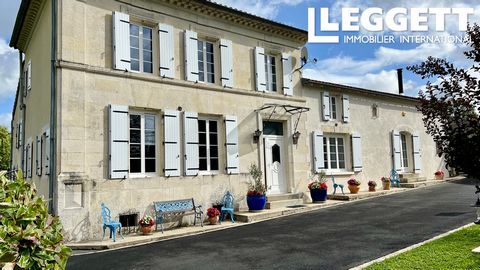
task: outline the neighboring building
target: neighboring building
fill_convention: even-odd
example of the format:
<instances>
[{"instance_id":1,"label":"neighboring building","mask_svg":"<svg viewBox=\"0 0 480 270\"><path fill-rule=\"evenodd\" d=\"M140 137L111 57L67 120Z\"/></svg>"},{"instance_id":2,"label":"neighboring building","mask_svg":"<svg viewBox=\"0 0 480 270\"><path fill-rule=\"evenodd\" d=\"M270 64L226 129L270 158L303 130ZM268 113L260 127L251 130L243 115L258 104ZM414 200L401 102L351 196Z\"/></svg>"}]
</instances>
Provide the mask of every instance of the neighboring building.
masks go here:
<instances>
[{"instance_id":1,"label":"neighboring building","mask_svg":"<svg viewBox=\"0 0 480 270\"><path fill-rule=\"evenodd\" d=\"M14 148L12 159L14 168L22 168L26 176L36 184L40 193L50 200L50 209L62 219L69 241L100 238L100 203L104 202L116 213L149 211L153 201L190 198L205 206L220 199L226 189L233 191L239 208L245 208L249 164L258 164L264 173L269 195L299 192L306 202L310 200L307 187L312 172L322 170L335 175L338 183L344 183L353 176L365 182L389 174L395 163L398 170L430 178L443 164L435 155L435 143L424 131L420 113L415 110L418 99L304 79L300 77L301 49L307 39L307 32L258 17L208 1L24 0L21 5L10 45L20 50L21 76L12 119ZM392 155L392 140L396 149ZM258 140L253 141L257 130Z\"/></svg>"}]
</instances>

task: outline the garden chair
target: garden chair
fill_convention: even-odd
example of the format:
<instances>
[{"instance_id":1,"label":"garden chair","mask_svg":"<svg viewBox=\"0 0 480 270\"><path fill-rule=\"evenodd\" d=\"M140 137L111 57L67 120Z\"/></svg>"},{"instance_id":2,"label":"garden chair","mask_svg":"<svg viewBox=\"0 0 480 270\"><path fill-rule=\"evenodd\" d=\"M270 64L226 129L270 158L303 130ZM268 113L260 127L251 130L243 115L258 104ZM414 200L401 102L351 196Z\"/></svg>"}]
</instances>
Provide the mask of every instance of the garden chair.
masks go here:
<instances>
[{"instance_id":1,"label":"garden chair","mask_svg":"<svg viewBox=\"0 0 480 270\"><path fill-rule=\"evenodd\" d=\"M225 215L228 213L230 216L232 223L234 223L234 198L232 194L228 191L227 191L223 198L222 202L223 206L221 208L220 223L225 219Z\"/></svg>"},{"instance_id":2,"label":"garden chair","mask_svg":"<svg viewBox=\"0 0 480 270\"><path fill-rule=\"evenodd\" d=\"M111 212L109 208L103 203L101 203L101 211L103 223L103 233L102 240L103 240L105 236L105 232L106 228L110 228L110 238L113 238L113 242L117 241L116 240L116 238L117 228L120 233L120 235L123 240L123 236L121 231L122 227L121 223L116 221L113 221L111 217Z\"/></svg>"},{"instance_id":3,"label":"garden chair","mask_svg":"<svg viewBox=\"0 0 480 270\"><path fill-rule=\"evenodd\" d=\"M335 179L333 175L331 177L333 183L334 189L333 195L337 194L336 193L337 187L341 189L342 194L345 195L344 190L344 185L342 184L337 184L335 181Z\"/></svg>"},{"instance_id":4,"label":"garden chair","mask_svg":"<svg viewBox=\"0 0 480 270\"><path fill-rule=\"evenodd\" d=\"M390 178L391 186L393 187L398 186L396 187L400 187L400 178L398 172L394 169L392 169L391 172Z\"/></svg>"}]
</instances>

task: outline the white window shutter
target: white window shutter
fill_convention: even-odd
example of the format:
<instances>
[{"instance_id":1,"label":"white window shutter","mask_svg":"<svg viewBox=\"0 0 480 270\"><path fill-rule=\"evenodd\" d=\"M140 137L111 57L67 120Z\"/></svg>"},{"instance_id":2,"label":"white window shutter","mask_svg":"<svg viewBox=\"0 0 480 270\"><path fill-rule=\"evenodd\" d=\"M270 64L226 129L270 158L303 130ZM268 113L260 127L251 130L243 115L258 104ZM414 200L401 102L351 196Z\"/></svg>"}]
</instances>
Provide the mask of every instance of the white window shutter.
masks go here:
<instances>
[{"instance_id":1,"label":"white window shutter","mask_svg":"<svg viewBox=\"0 0 480 270\"><path fill-rule=\"evenodd\" d=\"M109 105L109 171L111 179L124 179L128 177L129 169L129 123L128 106L122 105Z\"/></svg>"},{"instance_id":2,"label":"white window shutter","mask_svg":"<svg viewBox=\"0 0 480 270\"><path fill-rule=\"evenodd\" d=\"M293 94L293 87L292 76L293 78L292 69L292 59L290 55L291 54L282 53L282 61L283 67L282 65L283 71L283 91L284 95L288 96L292 96Z\"/></svg>"},{"instance_id":3,"label":"white window shutter","mask_svg":"<svg viewBox=\"0 0 480 270\"><path fill-rule=\"evenodd\" d=\"M314 171L316 173L318 173L326 168L323 167L325 166L324 155L323 135L323 131L313 131L312 134L313 159Z\"/></svg>"},{"instance_id":4,"label":"white window shutter","mask_svg":"<svg viewBox=\"0 0 480 270\"><path fill-rule=\"evenodd\" d=\"M159 46L160 54L159 52L160 58L160 77L174 78L175 74L174 43L174 38L173 27L170 25L160 23L158 24L159 32Z\"/></svg>"},{"instance_id":5,"label":"white window shutter","mask_svg":"<svg viewBox=\"0 0 480 270\"><path fill-rule=\"evenodd\" d=\"M225 115L226 139L226 155L227 163L226 170L227 174L239 174L239 158L238 139L237 116Z\"/></svg>"},{"instance_id":6,"label":"white window shutter","mask_svg":"<svg viewBox=\"0 0 480 270\"><path fill-rule=\"evenodd\" d=\"M186 176L194 176L198 175L199 169L199 147L198 124L198 114L195 112L184 112L184 117L183 121L184 127L184 148L185 152L184 159L184 166Z\"/></svg>"},{"instance_id":7,"label":"white window shutter","mask_svg":"<svg viewBox=\"0 0 480 270\"><path fill-rule=\"evenodd\" d=\"M23 143L23 122L24 121L20 120L19 125L19 135L18 139L19 143L18 142L19 147L22 147Z\"/></svg>"},{"instance_id":8,"label":"white window shutter","mask_svg":"<svg viewBox=\"0 0 480 270\"><path fill-rule=\"evenodd\" d=\"M164 172L166 177L176 176L180 176L180 166L181 162L180 155L180 122L179 111L173 110L165 110L164 117L164 155L165 163Z\"/></svg>"},{"instance_id":9,"label":"white window shutter","mask_svg":"<svg viewBox=\"0 0 480 270\"><path fill-rule=\"evenodd\" d=\"M330 120L331 115L330 108L330 97L329 92L324 91L323 93L322 91L322 116L324 121L326 121Z\"/></svg>"},{"instance_id":10,"label":"white window shutter","mask_svg":"<svg viewBox=\"0 0 480 270\"><path fill-rule=\"evenodd\" d=\"M129 71L131 68L130 62L131 58L130 53L130 26L129 15L119 12L113 12L113 50L113 65L114 69Z\"/></svg>"},{"instance_id":11,"label":"white window shutter","mask_svg":"<svg viewBox=\"0 0 480 270\"><path fill-rule=\"evenodd\" d=\"M361 138L360 134L356 133L353 133L351 137L352 143L352 150L353 168L354 172L358 172L362 171L363 167L362 162L362 155Z\"/></svg>"},{"instance_id":12,"label":"white window shutter","mask_svg":"<svg viewBox=\"0 0 480 270\"><path fill-rule=\"evenodd\" d=\"M392 133L392 150L393 156L392 154L394 168L396 171L400 171L401 165L401 147L400 134L397 130L393 130Z\"/></svg>"},{"instance_id":13,"label":"white window shutter","mask_svg":"<svg viewBox=\"0 0 480 270\"><path fill-rule=\"evenodd\" d=\"M224 87L233 88L234 83L233 72L233 54L232 41L224 39L220 39L220 43L221 63L221 80L222 84Z\"/></svg>"},{"instance_id":14,"label":"white window shutter","mask_svg":"<svg viewBox=\"0 0 480 270\"><path fill-rule=\"evenodd\" d=\"M413 147L413 151L414 167L414 171L415 173L419 173L421 170L421 149L420 138L417 132L412 135Z\"/></svg>"},{"instance_id":15,"label":"white window shutter","mask_svg":"<svg viewBox=\"0 0 480 270\"><path fill-rule=\"evenodd\" d=\"M31 60L29 60L27 68L27 81L26 79L27 85L27 90L31 90L32 76L32 67Z\"/></svg>"},{"instance_id":16,"label":"white window shutter","mask_svg":"<svg viewBox=\"0 0 480 270\"><path fill-rule=\"evenodd\" d=\"M27 153L27 176L28 178L32 178L33 162L33 146L32 139L30 139L28 140Z\"/></svg>"},{"instance_id":17,"label":"white window shutter","mask_svg":"<svg viewBox=\"0 0 480 270\"><path fill-rule=\"evenodd\" d=\"M17 150L19 147L19 137L20 133L19 132L20 128L18 127L20 127L20 123L18 123L16 124L15 137L15 145Z\"/></svg>"},{"instance_id":18,"label":"white window shutter","mask_svg":"<svg viewBox=\"0 0 480 270\"><path fill-rule=\"evenodd\" d=\"M41 177L42 173L42 137L40 134L40 136L36 136L36 145L35 149L36 157L36 175Z\"/></svg>"},{"instance_id":19,"label":"white window shutter","mask_svg":"<svg viewBox=\"0 0 480 270\"><path fill-rule=\"evenodd\" d=\"M198 82L199 77L198 62L198 42L197 33L189 30L185 30L184 36L185 40L184 39L185 53L185 76L187 81Z\"/></svg>"},{"instance_id":20,"label":"white window shutter","mask_svg":"<svg viewBox=\"0 0 480 270\"><path fill-rule=\"evenodd\" d=\"M259 91L265 92L266 90L266 80L265 61L265 57L264 48L260 47L255 47L254 54L255 52L255 69L256 77L255 75L256 81L256 90Z\"/></svg>"},{"instance_id":21,"label":"white window shutter","mask_svg":"<svg viewBox=\"0 0 480 270\"><path fill-rule=\"evenodd\" d=\"M50 163L50 130L48 129L46 129L44 134L45 134L45 171L45 175L49 175L50 173L49 167Z\"/></svg>"},{"instance_id":22,"label":"white window shutter","mask_svg":"<svg viewBox=\"0 0 480 270\"><path fill-rule=\"evenodd\" d=\"M343 118L343 122L347 123L348 122L350 121L350 113L349 96L347 95L343 95L342 98Z\"/></svg>"}]
</instances>

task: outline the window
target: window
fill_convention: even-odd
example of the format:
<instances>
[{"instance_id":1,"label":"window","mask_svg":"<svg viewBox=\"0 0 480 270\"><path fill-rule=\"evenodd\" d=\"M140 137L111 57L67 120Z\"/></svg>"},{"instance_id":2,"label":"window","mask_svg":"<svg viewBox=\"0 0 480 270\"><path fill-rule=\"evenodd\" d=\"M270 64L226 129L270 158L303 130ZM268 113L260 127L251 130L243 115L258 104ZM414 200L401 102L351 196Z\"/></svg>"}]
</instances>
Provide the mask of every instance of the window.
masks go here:
<instances>
[{"instance_id":1,"label":"window","mask_svg":"<svg viewBox=\"0 0 480 270\"><path fill-rule=\"evenodd\" d=\"M132 174L151 174L156 172L156 120L156 115L136 113L131 113L130 116L130 167L129 172Z\"/></svg>"},{"instance_id":2,"label":"window","mask_svg":"<svg viewBox=\"0 0 480 270\"><path fill-rule=\"evenodd\" d=\"M372 116L373 118L377 118L378 116L378 106L377 104L373 104L372 107Z\"/></svg>"},{"instance_id":3,"label":"window","mask_svg":"<svg viewBox=\"0 0 480 270\"><path fill-rule=\"evenodd\" d=\"M214 57L214 47L213 43L206 41L198 40L198 61L199 81L211 83L215 83Z\"/></svg>"},{"instance_id":4,"label":"window","mask_svg":"<svg viewBox=\"0 0 480 270\"><path fill-rule=\"evenodd\" d=\"M276 60L275 56L273 56L265 54L265 64L266 84L266 90L275 92L277 91L277 87L276 80L277 82L276 75Z\"/></svg>"},{"instance_id":5,"label":"window","mask_svg":"<svg viewBox=\"0 0 480 270\"><path fill-rule=\"evenodd\" d=\"M408 163L407 148L406 135L403 133L401 133L401 153L402 167L406 168L408 167Z\"/></svg>"},{"instance_id":6,"label":"window","mask_svg":"<svg viewBox=\"0 0 480 270\"><path fill-rule=\"evenodd\" d=\"M219 167L218 134L218 121L209 119L198 119L199 143L199 171L218 171Z\"/></svg>"},{"instance_id":7,"label":"window","mask_svg":"<svg viewBox=\"0 0 480 270\"><path fill-rule=\"evenodd\" d=\"M337 112L336 97L332 96L330 98L330 107L331 115L331 119L337 119Z\"/></svg>"},{"instance_id":8,"label":"window","mask_svg":"<svg viewBox=\"0 0 480 270\"><path fill-rule=\"evenodd\" d=\"M148 73L152 73L153 68L152 59L152 29L145 26L141 26L133 24L130 24L130 44L131 66L131 70Z\"/></svg>"},{"instance_id":9,"label":"window","mask_svg":"<svg viewBox=\"0 0 480 270\"><path fill-rule=\"evenodd\" d=\"M324 160L325 164L324 165L326 169L333 170L341 170L345 169L345 141L343 137L328 136L324 136L323 140L324 150Z\"/></svg>"}]
</instances>

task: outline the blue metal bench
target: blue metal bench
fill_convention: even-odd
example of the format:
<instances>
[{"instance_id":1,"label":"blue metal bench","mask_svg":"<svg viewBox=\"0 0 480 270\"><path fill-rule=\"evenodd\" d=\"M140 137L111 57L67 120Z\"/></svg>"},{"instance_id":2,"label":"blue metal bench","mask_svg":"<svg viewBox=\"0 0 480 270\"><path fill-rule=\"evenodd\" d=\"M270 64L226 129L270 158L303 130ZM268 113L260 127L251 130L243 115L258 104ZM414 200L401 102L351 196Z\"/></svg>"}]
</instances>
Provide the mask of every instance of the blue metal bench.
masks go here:
<instances>
[{"instance_id":1,"label":"blue metal bench","mask_svg":"<svg viewBox=\"0 0 480 270\"><path fill-rule=\"evenodd\" d=\"M120 233L120 235L123 240L123 236L121 231L122 227L121 223L116 221L113 221L111 217L111 212L109 208L103 203L101 203L101 211L103 223L103 233L102 240L103 240L105 236L105 232L106 228L109 228L110 232L110 238L113 238L114 243L116 240L116 236L117 228Z\"/></svg>"},{"instance_id":2,"label":"blue metal bench","mask_svg":"<svg viewBox=\"0 0 480 270\"><path fill-rule=\"evenodd\" d=\"M234 198L230 191L227 191L222 200L223 205L221 209L220 224L225 218L226 214L229 214L230 216L231 222L234 223Z\"/></svg>"},{"instance_id":3,"label":"blue metal bench","mask_svg":"<svg viewBox=\"0 0 480 270\"><path fill-rule=\"evenodd\" d=\"M194 199L190 198L190 199L175 200L169 201L161 201L153 202L155 213L155 221L156 219L155 229L157 230L159 223L163 234L163 222L167 216L184 215L194 215L194 224L196 226L197 218L203 228L203 211L201 205L195 206Z\"/></svg>"}]
</instances>

